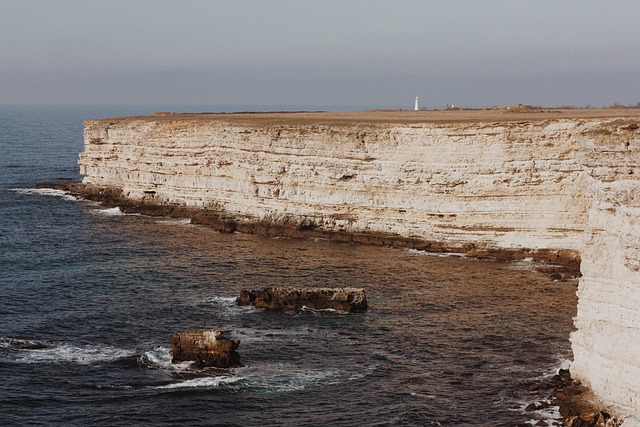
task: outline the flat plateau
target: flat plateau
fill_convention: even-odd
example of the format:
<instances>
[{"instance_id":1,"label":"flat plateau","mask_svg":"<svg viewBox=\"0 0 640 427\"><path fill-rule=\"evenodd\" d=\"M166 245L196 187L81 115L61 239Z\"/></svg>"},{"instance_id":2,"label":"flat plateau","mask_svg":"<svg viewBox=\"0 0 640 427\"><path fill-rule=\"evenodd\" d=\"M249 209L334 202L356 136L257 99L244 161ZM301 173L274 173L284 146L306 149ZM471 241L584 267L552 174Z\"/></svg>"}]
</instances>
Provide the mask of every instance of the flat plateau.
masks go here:
<instances>
[{"instance_id":1,"label":"flat plateau","mask_svg":"<svg viewBox=\"0 0 640 427\"><path fill-rule=\"evenodd\" d=\"M600 119L636 117L640 116L640 108L569 109L506 107L508 108L428 110L415 111L401 110L371 110L356 112L305 112L251 112L229 113L173 113L159 112L149 116L134 116L111 118L120 121L136 120L152 117L159 122L176 120L217 121L249 125L313 125L350 126L357 124L403 124L442 123L484 123L530 121L566 119Z\"/></svg>"}]
</instances>

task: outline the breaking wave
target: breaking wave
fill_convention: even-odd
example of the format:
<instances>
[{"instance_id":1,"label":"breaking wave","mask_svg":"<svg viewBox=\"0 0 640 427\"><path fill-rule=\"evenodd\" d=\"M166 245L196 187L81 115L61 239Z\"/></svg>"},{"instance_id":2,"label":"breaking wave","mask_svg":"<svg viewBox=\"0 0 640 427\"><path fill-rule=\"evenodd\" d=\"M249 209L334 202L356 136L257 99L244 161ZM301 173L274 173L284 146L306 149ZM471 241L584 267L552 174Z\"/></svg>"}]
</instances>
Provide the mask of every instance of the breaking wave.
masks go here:
<instances>
[{"instance_id":1,"label":"breaking wave","mask_svg":"<svg viewBox=\"0 0 640 427\"><path fill-rule=\"evenodd\" d=\"M171 351L168 347L160 346L144 352L137 358L138 366L145 369L160 369L169 370L175 372L181 372L189 369L193 362L172 363L172 358Z\"/></svg>"},{"instance_id":2,"label":"breaking wave","mask_svg":"<svg viewBox=\"0 0 640 427\"><path fill-rule=\"evenodd\" d=\"M172 389L195 388L211 388L234 383L245 379L241 376L213 376L211 377L204 377L192 379L154 387L157 389Z\"/></svg>"},{"instance_id":3,"label":"breaking wave","mask_svg":"<svg viewBox=\"0 0 640 427\"><path fill-rule=\"evenodd\" d=\"M414 255L423 256L427 256L446 257L444 258L450 257L465 258L467 257L464 253L446 252L432 252L423 250L413 249L406 249L407 252Z\"/></svg>"},{"instance_id":4,"label":"breaking wave","mask_svg":"<svg viewBox=\"0 0 640 427\"><path fill-rule=\"evenodd\" d=\"M45 341L16 339L9 338L0 340L0 347L8 353L4 357L17 363L31 364L36 363L72 363L84 365L89 365L112 361L132 356L136 353L132 350L127 350L106 345L74 345L66 343L47 342Z\"/></svg>"},{"instance_id":5,"label":"breaking wave","mask_svg":"<svg viewBox=\"0 0 640 427\"><path fill-rule=\"evenodd\" d=\"M76 201L78 199L62 190L53 189L45 188L13 188L9 190L21 194L34 195L59 197L65 200Z\"/></svg>"},{"instance_id":6,"label":"breaking wave","mask_svg":"<svg viewBox=\"0 0 640 427\"><path fill-rule=\"evenodd\" d=\"M99 215L115 216L126 215L126 214L121 211L119 207L112 207L114 208L98 209L94 209L90 211L91 213Z\"/></svg>"}]
</instances>

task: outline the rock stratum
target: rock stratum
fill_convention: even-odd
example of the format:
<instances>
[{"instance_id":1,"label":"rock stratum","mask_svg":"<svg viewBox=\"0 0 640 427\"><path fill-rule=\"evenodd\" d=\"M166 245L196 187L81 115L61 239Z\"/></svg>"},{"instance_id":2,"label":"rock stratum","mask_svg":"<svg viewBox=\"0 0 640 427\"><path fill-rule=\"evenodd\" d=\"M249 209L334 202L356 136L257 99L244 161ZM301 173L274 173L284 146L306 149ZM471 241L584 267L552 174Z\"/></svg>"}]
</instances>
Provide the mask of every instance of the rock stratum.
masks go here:
<instances>
[{"instance_id":1,"label":"rock stratum","mask_svg":"<svg viewBox=\"0 0 640 427\"><path fill-rule=\"evenodd\" d=\"M323 236L338 240L393 244L429 250L461 252L476 256L521 258L528 257L580 267L579 303L571 340L575 359L571 367L572 376L590 387L600 400L633 423L640 415L640 111L628 109L522 112L414 112L157 115L85 121L85 148L79 159L85 193L111 194L117 204L193 217L194 222L208 223L222 230L279 234Z\"/></svg>"}]
</instances>

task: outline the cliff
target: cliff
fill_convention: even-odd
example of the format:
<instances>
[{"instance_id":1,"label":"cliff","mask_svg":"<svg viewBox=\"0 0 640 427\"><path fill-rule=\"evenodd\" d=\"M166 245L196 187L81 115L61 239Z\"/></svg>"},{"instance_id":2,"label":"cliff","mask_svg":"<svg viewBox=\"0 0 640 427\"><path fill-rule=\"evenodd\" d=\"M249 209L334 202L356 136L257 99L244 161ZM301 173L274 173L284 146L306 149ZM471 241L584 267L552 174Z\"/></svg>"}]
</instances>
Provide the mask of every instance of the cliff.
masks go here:
<instances>
[{"instance_id":1,"label":"cliff","mask_svg":"<svg viewBox=\"0 0 640 427\"><path fill-rule=\"evenodd\" d=\"M636 110L573 110L530 113L490 112L416 112L183 115L161 114L150 116L85 121L85 150L80 157L81 172L88 187L121 191L125 199L150 206L161 205L197 209L237 230L261 227L330 234L337 238L370 239L435 250L450 250L476 255L531 257L564 263L582 261L576 331L571 338L575 356L571 374L588 384L602 401L626 416L639 416L640 408L640 219L640 113Z\"/></svg>"}]
</instances>

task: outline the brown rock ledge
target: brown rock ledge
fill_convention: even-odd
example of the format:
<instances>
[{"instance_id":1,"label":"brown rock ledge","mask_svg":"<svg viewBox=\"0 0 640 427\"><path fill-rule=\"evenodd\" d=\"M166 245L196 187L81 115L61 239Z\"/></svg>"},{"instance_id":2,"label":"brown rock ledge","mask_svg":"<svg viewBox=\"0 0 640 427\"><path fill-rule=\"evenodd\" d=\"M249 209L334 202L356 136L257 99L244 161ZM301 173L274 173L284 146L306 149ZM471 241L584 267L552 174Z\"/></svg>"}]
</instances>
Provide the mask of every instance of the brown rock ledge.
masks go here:
<instances>
[{"instance_id":1,"label":"brown rock ledge","mask_svg":"<svg viewBox=\"0 0 640 427\"><path fill-rule=\"evenodd\" d=\"M365 311L368 306L364 289L354 288L299 288L277 287L267 287L257 290L243 290L236 300L238 305L245 306L252 305L258 308L277 311L296 310L307 308L317 310L324 310L328 309L349 312Z\"/></svg>"},{"instance_id":2,"label":"brown rock ledge","mask_svg":"<svg viewBox=\"0 0 640 427\"><path fill-rule=\"evenodd\" d=\"M100 202L104 207L119 207L124 213L138 213L144 215L177 218L190 218L192 224L206 225L220 232L240 232L261 235L268 237L319 238L346 243L355 243L413 249L431 252L442 252L459 253L476 258L500 261L531 259L561 266L561 269L555 268L548 272L554 279L563 280L580 276L580 254L574 250L544 250L480 248L472 244L467 244L460 246L452 246L442 241L431 241L388 233L372 232L351 232L324 230L307 221L267 221L239 219L219 208L199 208L168 204L161 204L143 200L133 200L125 197L120 189L113 187L100 187L88 184L63 182L38 184L38 188L48 188L61 190L82 199Z\"/></svg>"}]
</instances>

